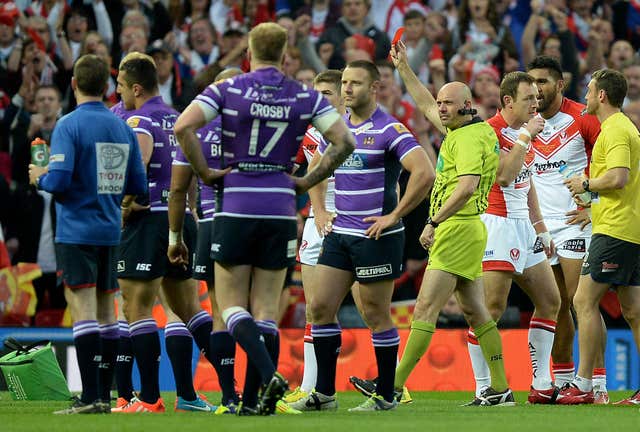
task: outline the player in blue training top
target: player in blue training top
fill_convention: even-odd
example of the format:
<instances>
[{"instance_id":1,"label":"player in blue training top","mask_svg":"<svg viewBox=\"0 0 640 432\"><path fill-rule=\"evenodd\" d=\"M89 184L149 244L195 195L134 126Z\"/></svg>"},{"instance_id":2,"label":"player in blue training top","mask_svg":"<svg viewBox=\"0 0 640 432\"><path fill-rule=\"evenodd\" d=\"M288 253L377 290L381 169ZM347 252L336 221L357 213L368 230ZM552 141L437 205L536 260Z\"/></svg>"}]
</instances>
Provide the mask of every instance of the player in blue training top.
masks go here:
<instances>
[{"instance_id":1,"label":"player in blue training top","mask_svg":"<svg viewBox=\"0 0 640 432\"><path fill-rule=\"evenodd\" d=\"M109 71L107 64L94 55L85 55L76 62L71 83L78 105L75 110L58 121L51 140L51 156L47 167L29 166L30 182L38 188L52 193L56 202L56 231L55 244L58 266L62 270L67 300L74 320L73 333L83 390L80 398L68 409L56 412L60 414L91 413L110 413L110 390L117 347L118 331L114 310L114 293L118 288L116 276L116 251L120 242L121 202L124 194L145 194L147 182L136 137L127 124L110 112L101 101L108 85Z\"/></svg>"},{"instance_id":2,"label":"player in blue training top","mask_svg":"<svg viewBox=\"0 0 640 432\"><path fill-rule=\"evenodd\" d=\"M274 23L263 23L253 28L249 34L249 53L252 72L210 86L202 92L177 120L175 128L179 143L197 175L210 185L224 175L222 198L214 218L212 253L215 265L216 298L228 329L247 354L255 373L248 374L240 414L271 414L286 388L286 381L276 371L278 352L278 331L275 323L280 295L288 266L294 263L296 252L295 192L305 190L327 177L347 156L353 148L353 137L333 107L319 93L285 77L280 70L287 40L287 31ZM288 175L305 132L311 122L331 143L316 169L297 181ZM219 115L222 119L222 145L225 170L221 171L208 167L195 131ZM182 227L171 227L170 246L182 243ZM260 383L265 385L259 401L257 393ZM174 258L186 261L187 255L180 254ZM250 305L252 314L246 310Z\"/></svg>"}]
</instances>

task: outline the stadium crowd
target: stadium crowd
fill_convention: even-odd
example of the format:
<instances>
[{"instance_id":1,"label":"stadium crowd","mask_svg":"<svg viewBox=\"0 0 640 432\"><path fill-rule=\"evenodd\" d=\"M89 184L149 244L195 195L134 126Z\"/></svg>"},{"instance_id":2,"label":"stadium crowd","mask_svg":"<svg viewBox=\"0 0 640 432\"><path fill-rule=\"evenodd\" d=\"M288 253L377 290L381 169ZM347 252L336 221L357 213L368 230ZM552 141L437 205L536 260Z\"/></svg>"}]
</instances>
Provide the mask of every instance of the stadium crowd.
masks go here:
<instances>
[{"instance_id":1,"label":"stadium crowd","mask_svg":"<svg viewBox=\"0 0 640 432\"><path fill-rule=\"evenodd\" d=\"M345 104L355 119L394 124L395 135L384 137L397 160L399 191L396 219L370 218L371 228L334 218L321 205L323 194L297 199L297 244L304 247L303 226L313 200L317 228L345 235L377 236L403 222L406 231L385 249L404 251L379 281L354 265L355 277L343 277L350 264L336 256L317 258L317 280L345 282L338 295L344 295L356 280L361 287L350 313L340 317L370 329L381 374L376 385L354 377L354 386L372 398L360 410L393 409L405 396L404 382L428 345L436 323L463 326L470 315L469 346L477 387L473 405L513 403L503 370L500 345L492 320L506 319L529 328L532 362L544 371L552 354L555 385L547 374L533 378L529 402L574 400L589 392L600 403L608 403L602 352L588 352L591 365L575 377L571 348L574 332L571 304L591 235L589 214L574 205L571 196L590 191L589 183L564 187L558 168L568 164L581 177L600 132L596 111L586 113L585 104L601 69L619 71L629 87L619 104L637 128L640 124L640 3L633 1L557 0L490 1L486 0L348 0L82 1L0 2L0 190L2 237L7 253L5 262L38 262L44 275L35 282L40 308L60 309L65 306L53 242L56 216L51 194L34 187L27 172L31 141L38 136L49 142L59 118L76 109L78 93L71 80L77 59L92 53L110 66L104 102L136 132L147 164L157 139L150 119L126 113L152 102L185 121L176 123L184 165L191 163L204 182L213 183L215 175L196 169L195 156L184 148L191 129L226 111L209 84L227 77L225 71L248 72L256 60L247 55L249 32L261 23L275 22L287 31L282 73L307 89L332 80L323 75L346 68L335 88L357 86L361 79L348 74L355 69L379 83L372 94L355 94ZM481 270L454 275L474 280L483 272L487 305L478 306L472 296L459 295L460 307L451 300L462 287L454 280L446 298L421 288L436 283L424 277L430 245L435 266L448 259L432 232L454 213L442 203L451 197L436 178L437 201L430 203L415 190L428 190L450 150L443 147L446 128L452 131L477 117L493 126L503 152L495 183L478 186L477 209L457 209L481 214L490 236ZM283 379L275 372L278 311L251 306L258 327L249 326L238 299L224 298L223 322L245 351L271 365L246 372L244 410L263 405L273 412ZM156 352L142 353L141 346L156 346L150 335L158 330L147 316L162 280L163 288L182 278L178 273L142 277L129 266L118 273L128 309L132 349L139 360ZM335 358L317 358L318 383L304 383L282 410L334 409ZM308 300L315 324L307 323L305 341L335 353L341 328L333 321L337 311L328 294ZM213 323L198 306L170 296L164 300L175 313L174 335L191 335L205 353ZM410 349L406 350L395 375L388 372L397 361L398 333L385 315L391 300L417 299ZM123 402L122 409L152 409L159 397L152 359L147 359L141 394ZM123 213L147 204L169 212L168 227L193 225L198 205L188 204L192 211L175 223L171 208L175 186L171 182L172 198L159 195L149 203L123 202ZM624 325L623 308L604 291L602 323ZM465 105L447 120L430 115L441 107L440 92ZM179 403L210 406L196 395L184 375ZM387 281L388 300L378 303L366 296L370 287ZM298 157L300 179L313 174L314 158ZM506 249L496 239L508 230L523 243ZM235 405L238 399L227 378L224 404ZM122 242L137 248L130 218ZM282 285L281 277L257 272L254 279ZM391 43L399 27L405 28L400 49ZM343 214L372 214L364 203ZM265 335L265 349L255 347L254 331ZM331 153L319 136L304 139L317 139L318 154ZM527 298L510 289L512 280L525 290ZM182 238L168 238L157 244L181 245ZM525 312L509 319L508 304ZM142 136L154 137L146 156ZM139 229L153 230L158 224L146 220ZM336 174L336 189L349 183ZM172 262L186 264L175 249ZM216 231L220 245L232 241ZM83 395L85 406L100 397ZM201 107L203 117L194 117L193 106ZM336 193L336 208L347 205ZM323 246L339 250L336 239ZM237 284L231 270L227 284ZM468 88L450 85L455 81L468 84ZM276 264L264 257L265 269ZM425 182L417 187L414 172ZM361 195L372 189L341 194ZM601 325L589 330L600 336ZM607 103L619 108L610 94ZM235 260L221 251L220 259ZM421 149L419 164L414 147ZM358 121L346 124L354 131ZM228 233L239 230L229 223ZM586 385L579 380L593 375Z\"/></svg>"}]
</instances>

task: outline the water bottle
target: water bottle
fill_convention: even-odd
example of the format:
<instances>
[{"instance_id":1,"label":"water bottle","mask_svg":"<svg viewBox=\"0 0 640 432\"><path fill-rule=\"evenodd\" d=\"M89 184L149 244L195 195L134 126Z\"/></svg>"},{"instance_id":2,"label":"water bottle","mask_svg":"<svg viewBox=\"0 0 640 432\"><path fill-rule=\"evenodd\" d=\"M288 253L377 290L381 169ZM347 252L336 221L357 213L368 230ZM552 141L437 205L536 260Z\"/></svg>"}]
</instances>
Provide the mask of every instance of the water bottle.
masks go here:
<instances>
[{"instance_id":1,"label":"water bottle","mask_svg":"<svg viewBox=\"0 0 640 432\"><path fill-rule=\"evenodd\" d=\"M568 169L568 165L564 164L559 168L559 172L563 178L567 179L576 176L576 175L581 176L581 173L577 171L571 171ZM579 199L584 203L587 204L591 202L592 197L590 192L586 191L578 195Z\"/></svg>"},{"instance_id":2,"label":"water bottle","mask_svg":"<svg viewBox=\"0 0 640 432\"><path fill-rule=\"evenodd\" d=\"M31 163L36 166L43 167L47 166L49 162L49 149L45 140L38 137L31 142Z\"/></svg>"}]
</instances>

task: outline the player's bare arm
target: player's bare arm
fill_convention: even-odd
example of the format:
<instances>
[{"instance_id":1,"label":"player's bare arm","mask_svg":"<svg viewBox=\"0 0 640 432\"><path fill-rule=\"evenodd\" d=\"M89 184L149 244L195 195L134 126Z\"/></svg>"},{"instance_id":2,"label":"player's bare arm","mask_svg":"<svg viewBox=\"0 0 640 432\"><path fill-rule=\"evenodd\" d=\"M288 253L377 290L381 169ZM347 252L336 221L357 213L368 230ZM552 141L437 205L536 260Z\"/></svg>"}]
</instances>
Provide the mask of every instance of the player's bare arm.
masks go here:
<instances>
[{"instance_id":1,"label":"player's bare arm","mask_svg":"<svg viewBox=\"0 0 640 432\"><path fill-rule=\"evenodd\" d=\"M372 222L372 224L365 233L368 237L378 239L384 230L398 223L399 220L411 211L423 200L428 196L435 179L435 171L426 153L422 147L416 147L414 151L409 152L401 161L403 168L410 173L407 185L406 190L395 209L391 213L381 216L375 216L364 218L364 222Z\"/></svg>"},{"instance_id":2,"label":"player's bare arm","mask_svg":"<svg viewBox=\"0 0 640 432\"><path fill-rule=\"evenodd\" d=\"M602 176L598 178L587 178L583 176L575 176L565 180L564 182L574 196L585 192L585 181L587 181L589 191L594 192L603 192L622 189L628 183L630 170L625 167L617 167L609 170Z\"/></svg>"},{"instance_id":3,"label":"player's bare arm","mask_svg":"<svg viewBox=\"0 0 640 432\"><path fill-rule=\"evenodd\" d=\"M499 165L496 177L496 181L500 186L505 187L511 184L517 177L521 170L532 139L544 128L544 120L540 117L533 117L524 127L528 133L521 132L516 142L509 151L501 151Z\"/></svg>"},{"instance_id":4,"label":"player's bare arm","mask_svg":"<svg viewBox=\"0 0 640 432\"><path fill-rule=\"evenodd\" d=\"M322 134L326 141L331 143L327 148L315 168L302 178L293 180L296 182L296 191L298 194L303 193L326 178L342 164L355 148L355 139L347 127L342 118L337 118L335 122L326 130Z\"/></svg>"},{"instance_id":5,"label":"player's bare arm","mask_svg":"<svg viewBox=\"0 0 640 432\"><path fill-rule=\"evenodd\" d=\"M320 235L327 235L332 229L333 225L333 221L336 217L335 213L326 211L325 200L328 183L326 179L325 179L308 190L309 197L313 208L315 225L317 230ZM313 156L309 164L308 169L310 171L316 167L321 158L321 154L316 151Z\"/></svg>"},{"instance_id":6,"label":"player's bare arm","mask_svg":"<svg viewBox=\"0 0 640 432\"><path fill-rule=\"evenodd\" d=\"M201 148L199 140L196 134L197 130L206 124L207 120L201 108L195 103L191 103L178 118L174 127L174 131L179 144L181 147L185 156L192 166L197 175L208 185L213 185L215 181L229 172L231 168L220 170L209 168Z\"/></svg>"},{"instance_id":7,"label":"player's bare arm","mask_svg":"<svg viewBox=\"0 0 640 432\"><path fill-rule=\"evenodd\" d=\"M527 202L529 210L529 218L533 226L536 233L542 242L547 259L548 258L555 254L555 246L544 221L539 205L538 198L533 179L530 179L531 183L527 198Z\"/></svg>"},{"instance_id":8,"label":"player's bare arm","mask_svg":"<svg viewBox=\"0 0 640 432\"><path fill-rule=\"evenodd\" d=\"M452 194L449 198L442 206L436 215L431 218L435 223L440 224L463 208L478 187L480 179L480 175L463 175L458 178L458 183ZM424 229L420 237L420 242L426 250L433 245L435 231L431 224L427 224Z\"/></svg>"},{"instance_id":9,"label":"player's bare arm","mask_svg":"<svg viewBox=\"0 0 640 432\"><path fill-rule=\"evenodd\" d=\"M173 164L171 170L171 182L168 205L169 230L175 237L169 244L167 255L172 265L185 265L189 262L187 246L183 242L182 235L187 196L188 191L192 182L192 170L190 166Z\"/></svg>"},{"instance_id":10,"label":"player's bare arm","mask_svg":"<svg viewBox=\"0 0 640 432\"><path fill-rule=\"evenodd\" d=\"M443 125L439 117L436 101L427 88L423 85L410 67L408 61L405 43L401 41L391 47L390 56L402 79L409 93L415 101L416 105L424 115L441 133L446 134L446 129Z\"/></svg>"}]
</instances>

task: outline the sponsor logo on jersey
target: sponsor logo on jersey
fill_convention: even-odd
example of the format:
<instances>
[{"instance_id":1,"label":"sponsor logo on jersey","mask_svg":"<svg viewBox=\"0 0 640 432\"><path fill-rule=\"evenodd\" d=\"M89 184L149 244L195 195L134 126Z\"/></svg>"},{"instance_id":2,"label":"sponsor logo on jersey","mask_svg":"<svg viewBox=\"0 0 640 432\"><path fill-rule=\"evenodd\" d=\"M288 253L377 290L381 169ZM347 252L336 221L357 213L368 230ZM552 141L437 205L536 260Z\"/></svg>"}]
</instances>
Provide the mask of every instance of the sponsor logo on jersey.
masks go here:
<instances>
[{"instance_id":1,"label":"sponsor logo on jersey","mask_svg":"<svg viewBox=\"0 0 640 432\"><path fill-rule=\"evenodd\" d=\"M138 126L140 122L140 118L136 117L132 117L128 119L127 119L126 123L131 127L134 128Z\"/></svg>"},{"instance_id":2,"label":"sponsor logo on jersey","mask_svg":"<svg viewBox=\"0 0 640 432\"><path fill-rule=\"evenodd\" d=\"M125 177L130 148L128 144L120 143L96 142L96 162L97 190L98 194L122 194L125 181Z\"/></svg>"},{"instance_id":3,"label":"sponsor logo on jersey","mask_svg":"<svg viewBox=\"0 0 640 432\"><path fill-rule=\"evenodd\" d=\"M393 126L396 131L400 134L405 133L409 133L409 132L408 128L404 125L400 123L395 123Z\"/></svg>"},{"instance_id":4,"label":"sponsor logo on jersey","mask_svg":"<svg viewBox=\"0 0 640 432\"><path fill-rule=\"evenodd\" d=\"M373 136L369 136L363 139L363 145L367 146L371 146L374 145L375 141L375 139Z\"/></svg>"},{"instance_id":5,"label":"sponsor logo on jersey","mask_svg":"<svg viewBox=\"0 0 640 432\"><path fill-rule=\"evenodd\" d=\"M382 264L384 265L365 267L356 267L356 276L360 278L373 278L381 276L392 275L392 268L391 264Z\"/></svg>"}]
</instances>

